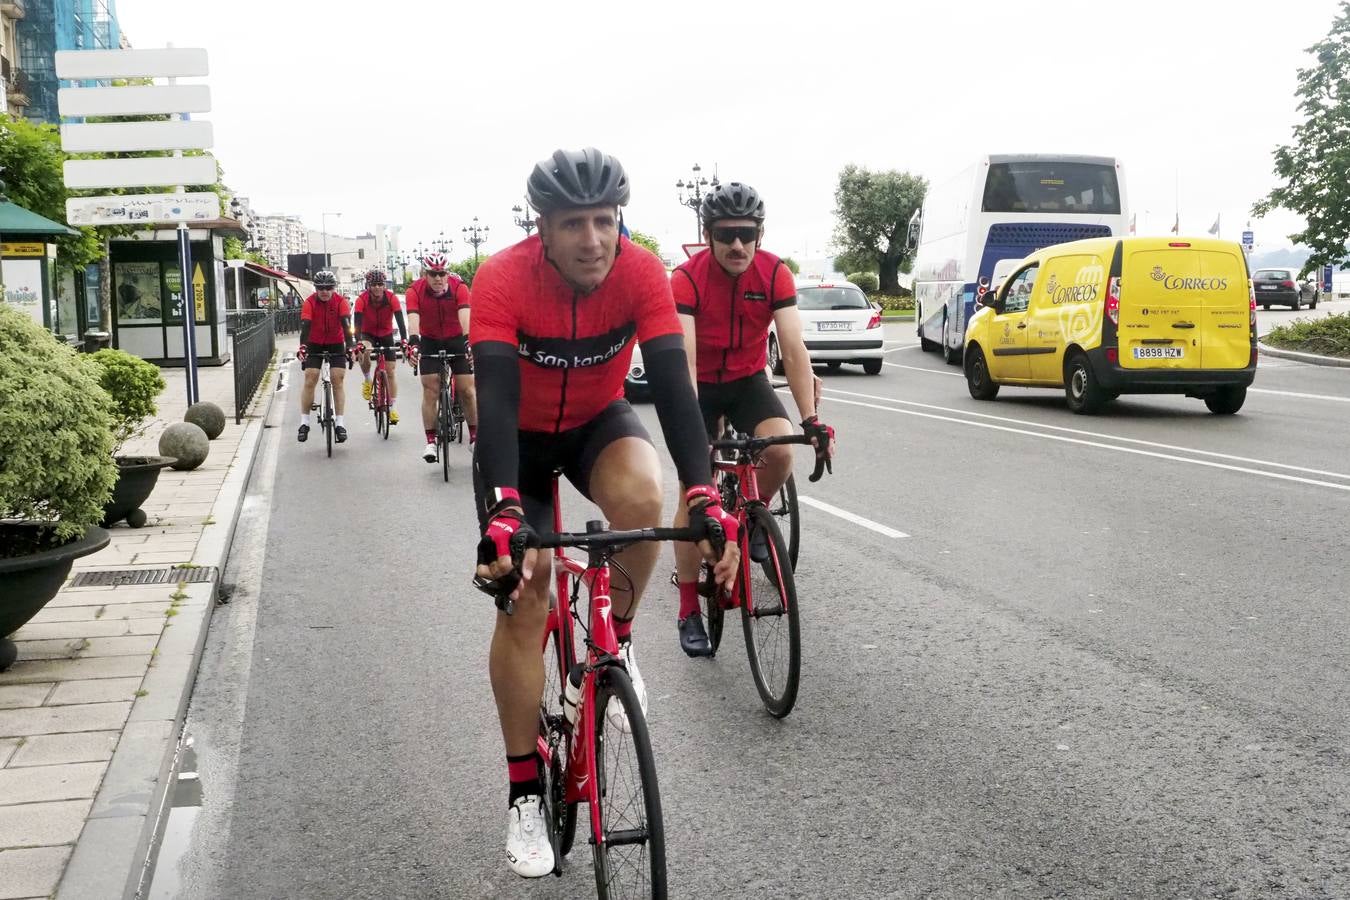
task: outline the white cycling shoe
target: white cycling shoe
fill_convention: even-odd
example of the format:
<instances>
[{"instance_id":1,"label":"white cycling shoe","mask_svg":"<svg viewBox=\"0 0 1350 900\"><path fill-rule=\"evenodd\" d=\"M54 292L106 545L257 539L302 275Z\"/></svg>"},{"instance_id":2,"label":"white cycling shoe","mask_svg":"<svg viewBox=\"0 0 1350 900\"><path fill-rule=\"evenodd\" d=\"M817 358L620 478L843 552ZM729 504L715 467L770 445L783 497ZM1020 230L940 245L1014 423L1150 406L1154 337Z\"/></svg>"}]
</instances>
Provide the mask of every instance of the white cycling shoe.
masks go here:
<instances>
[{"instance_id":1,"label":"white cycling shoe","mask_svg":"<svg viewBox=\"0 0 1350 900\"><path fill-rule=\"evenodd\" d=\"M508 830L506 852L509 866L514 873L525 878L539 878L550 874L555 866L554 853L549 837L541 797L537 795L525 795L517 799L508 810Z\"/></svg>"},{"instance_id":2,"label":"white cycling shoe","mask_svg":"<svg viewBox=\"0 0 1350 900\"><path fill-rule=\"evenodd\" d=\"M631 641L619 645L620 651L619 655L625 665L628 675L638 699L642 714L645 720L648 709L648 700L644 681L635 661ZM621 704L616 697L611 699L606 712L609 725L624 734L630 733L630 724Z\"/></svg>"},{"instance_id":3,"label":"white cycling shoe","mask_svg":"<svg viewBox=\"0 0 1350 900\"><path fill-rule=\"evenodd\" d=\"M427 463L434 463L438 461L437 445L433 442L427 444L422 457Z\"/></svg>"}]
</instances>

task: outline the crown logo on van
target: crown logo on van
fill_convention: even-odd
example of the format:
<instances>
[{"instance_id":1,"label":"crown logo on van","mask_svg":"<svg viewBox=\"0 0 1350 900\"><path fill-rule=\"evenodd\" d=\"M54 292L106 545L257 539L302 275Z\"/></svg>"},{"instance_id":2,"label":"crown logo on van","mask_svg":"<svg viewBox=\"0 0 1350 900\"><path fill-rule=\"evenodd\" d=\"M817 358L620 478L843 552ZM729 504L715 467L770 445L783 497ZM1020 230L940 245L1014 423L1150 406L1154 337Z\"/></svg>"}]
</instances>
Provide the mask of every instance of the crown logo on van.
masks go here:
<instances>
[{"instance_id":1,"label":"crown logo on van","mask_svg":"<svg viewBox=\"0 0 1350 900\"><path fill-rule=\"evenodd\" d=\"M1052 274L1046 284L1045 289L1048 295L1054 296L1053 295L1057 287L1057 275Z\"/></svg>"},{"instance_id":2,"label":"crown logo on van","mask_svg":"<svg viewBox=\"0 0 1350 900\"><path fill-rule=\"evenodd\" d=\"M1151 273L1151 278L1156 281L1162 281L1167 277L1161 266L1155 266Z\"/></svg>"},{"instance_id":3,"label":"crown logo on van","mask_svg":"<svg viewBox=\"0 0 1350 900\"><path fill-rule=\"evenodd\" d=\"M1155 266L1150 275L1153 280L1160 281L1165 290L1181 290L1222 291L1228 289L1229 279L1220 277L1185 277L1166 274L1161 266Z\"/></svg>"}]
</instances>

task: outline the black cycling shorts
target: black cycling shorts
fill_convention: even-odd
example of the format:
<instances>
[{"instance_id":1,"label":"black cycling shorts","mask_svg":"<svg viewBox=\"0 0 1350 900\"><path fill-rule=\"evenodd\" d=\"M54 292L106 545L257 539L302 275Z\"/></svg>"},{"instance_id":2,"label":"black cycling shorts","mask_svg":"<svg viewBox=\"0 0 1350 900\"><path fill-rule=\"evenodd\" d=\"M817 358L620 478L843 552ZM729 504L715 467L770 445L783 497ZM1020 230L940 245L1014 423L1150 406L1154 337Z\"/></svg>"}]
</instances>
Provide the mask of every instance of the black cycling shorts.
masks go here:
<instances>
[{"instance_id":1,"label":"black cycling shorts","mask_svg":"<svg viewBox=\"0 0 1350 900\"><path fill-rule=\"evenodd\" d=\"M698 384L698 399L709 441L718 439L718 420L725 415L738 432L753 436L756 428L762 421L773 418L788 418L782 402L764 372L760 371L748 377L727 382Z\"/></svg>"},{"instance_id":2,"label":"black cycling shorts","mask_svg":"<svg viewBox=\"0 0 1350 900\"><path fill-rule=\"evenodd\" d=\"M307 356L302 369L321 369L323 360L320 354L325 352L342 355L329 358L330 366L337 369L344 369L346 365L345 355L346 351L345 345L341 343L331 344L318 344L310 342L306 344Z\"/></svg>"},{"instance_id":3,"label":"black cycling shorts","mask_svg":"<svg viewBox=\"0 0 1350 900\"><path fill-rule=\"evenodd\" d=\"M360 339L373 348L384 348L381 350L372 352L383 356L385 360L392 362L397 359L396 346L393 334L382 336L376 336L363 332Z\"/></svg>"},{"instance_id":4,"label":"black cycling shorts","mask_svg":"<svg viewBox=\"0 0 1350 900\"><path fill-rule=\"evenodd\" d=\"M582 494L590 500L589 479L595 462L603 450L616 440L626 437L637 437L651 444L651 439L639 418L627 401L620 399L612 402L594 418L577 428L557 433L519 431L519 490L527 521L537 533L553 533L552 478L560 470ZM480 530L485 529L488 510L495 502L482 478L476 460L473 469Z\"/></svg>"},{"instance_id":5,"label":"black cycling shorts","mask_svg":"<svg viewBox=\"0 0 1350 900\"><path fill-rule=\"evenodd\" d=\"M441 363L439 359L431 358L433 353L444 352L455 354L450 361L451 372L456 375L472 375L472 368L467 355L467 342L464 336L454 338L442 339L422 337L418 349L420 356L418 371L419 375L439 375Z\"/></svg>"}]
</instances>

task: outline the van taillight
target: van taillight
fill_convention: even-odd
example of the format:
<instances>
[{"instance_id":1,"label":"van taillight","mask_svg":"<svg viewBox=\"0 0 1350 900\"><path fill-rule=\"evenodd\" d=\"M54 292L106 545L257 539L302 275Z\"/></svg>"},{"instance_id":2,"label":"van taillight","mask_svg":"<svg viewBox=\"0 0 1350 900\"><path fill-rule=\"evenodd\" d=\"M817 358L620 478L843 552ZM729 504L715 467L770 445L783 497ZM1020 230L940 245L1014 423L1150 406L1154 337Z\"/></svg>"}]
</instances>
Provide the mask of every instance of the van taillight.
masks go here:
<instances>
[{"instance_id":1,"label":"van taillight","mask_svg":"<svg viewBox=\"0 0 1350 900\"><path fill-rule=\"evenodd\" d=\"M1254 329L1256 325L1256 302L1253 283L1249 280L1249 304L1250 312L1249 323Z\"/></svg>"},{"instance_id":2,"label":"van taillight","mask_svg":"<svg viewBox=\"0 0 1350 900\"><path fill-rule=\"evenodd\" d=\"M867 329L871 329L881 327L882 321L882 317L880 312L874 312L867 325Z\"/></svg>"},{"instance_id":3,"label":"van taillight","mask_svg":"<svg viewBox=\"0 0 1350 900\"><path fill-rule=\"evenodd\" d=\"M1109 279L1107 295L1105 302L1105 312L1114 325L1119 325L1120 305L1120 277L1113 277Z\"/></svg>"}]
</instances>

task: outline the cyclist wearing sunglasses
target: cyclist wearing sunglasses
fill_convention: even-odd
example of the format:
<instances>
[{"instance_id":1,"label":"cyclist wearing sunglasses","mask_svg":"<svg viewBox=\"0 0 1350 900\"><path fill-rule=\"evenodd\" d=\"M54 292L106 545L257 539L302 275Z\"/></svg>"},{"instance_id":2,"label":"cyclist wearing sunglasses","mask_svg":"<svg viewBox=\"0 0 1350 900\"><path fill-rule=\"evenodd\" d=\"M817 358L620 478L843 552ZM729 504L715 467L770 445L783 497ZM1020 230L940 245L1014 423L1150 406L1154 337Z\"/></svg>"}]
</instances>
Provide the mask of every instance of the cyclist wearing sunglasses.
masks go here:
<instances>
[{"instance_id":1,"label":"cyclist wearing sunglasses","mask_svg":"<svg viewBox=\"0 0 1350 900\"><path fill-rule=\"evenodd\" d=\"M689 259L672 273L672 286L707 436L716 439L719 419L726 417L739 432L762 437L794 433L786 412L765 372L769 324L775 324L788 380L806 434L834 434L817 418L814 378L796 307L794 276L780 258L759 248L765 214L764 201L751 186L735 181L720 185L702 199L700 213L710 247ZM708 656L712 651L701 616L697 587L698 559L685 545L675 545L679 597L678 628L682 650L690 656ZM792 463L790 446L778 445L767 448L763 455L764 466L757 480L763 498L772 498L789 477ZM763 534L751 532L750 555L757 563L767 559L768 549ZM683 512L677 510L675 527L684 525Z\"/></svg>"},{"instance_id":2,"label":"cyclist wearing sunglasses","mask_svg":"<svg viewBox=\"0 0 1350 900\"><path fill-rule=\"evenodd\" d=\"M397 388L394 362L396 358L393 330L396 320L401 341L406 342L407 328L402 307L396 294L387 290L385 272L373 268L365 276L366 289L357 297L354 316L355 331L360 335L356 347L360 367L364 378L362 393L364 399L370 400L372 393L370 354L367 345L374 348L385 358L390 407L388 412L390 425L398 424L398 414L392 407L397 397Z\"/></svg>"},{"instance_id":3,"label":"cyclist wearing sunglasses","mask_svg":"<svg viewBox=\"0 0 1350 900\"><path fill-rule=\"evenodd\" d=\"M331 270L320 270L314 277L315 292L302 303L298 357L302 364L304 380L300 393L301 417L297 441L306 442L310 429L311 409L323 362L322 353L351 353L353 349L349 305L347 299L336 292L336 275ZM346 442L348 434L344 424L345 394L344 390L345 366L330 366L335 406L334 435L336 442Z\"/></svg>"},{"instance_id":4,"label":"cyclist wearing sunglasses","mask_svg":"<svg viewBox=\"0 0 1350 900\"><path fill-rule=\"evenodd\" d=\"M422 418L427 443L422 458L429 463L437 463L436 428L440 388L440 361L429 357L441 351L456 354L450 362L456 390L464 408L471 442L475 440L478 420L473 371L467 352L467 337L470 323L470 293L466 284L450 271L443 253L431 253L422 260L423 276L409 286L406 296L410 335L408 356L417 365L422 385Z\"/></svg>"},{"instance_id":5,"label":"cyclist wearing sunglasses","mask_svg":"<svg viewBox=\"0 0 1350 900\"><path fill-rule=\"evenodd\" d=\"M635 339L640 343L666 445L688 490L685 501L695 516L715 518L726 529L727 545L719 560L705 541L700 548L722 582L729 584L736 570L735 519L723 513L714 487L695 394L689 378L683 337L663 265L654 255L620 235L619 209L630 200L629 182L620 161L593 148L558 152L536 165L527 183L528 202L538 213L538 234L488 258L475 276L472 345L482 397L483 418L473 467L482 531L477 574L512 590L515 614L498 613L490 654L490 673L505 744L510 785L507 854L513 872L537 878L553 870L553 853L542 816L537 748L539 707L545 681L541 649L549 603L550 557L531 548L516 569L508 546L513 533L552 530L552 474L559 469L616 530L655 527L661 520L661 466L650 437L622 393ZM658 544L636 544L614 557L613 618L621 655L645 712L646 692L632 652L632 620L659 553ZM625 728L620 708L609 712L615 728Z\"/></svg>"}]
</instances>

